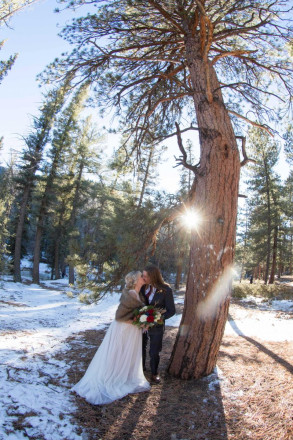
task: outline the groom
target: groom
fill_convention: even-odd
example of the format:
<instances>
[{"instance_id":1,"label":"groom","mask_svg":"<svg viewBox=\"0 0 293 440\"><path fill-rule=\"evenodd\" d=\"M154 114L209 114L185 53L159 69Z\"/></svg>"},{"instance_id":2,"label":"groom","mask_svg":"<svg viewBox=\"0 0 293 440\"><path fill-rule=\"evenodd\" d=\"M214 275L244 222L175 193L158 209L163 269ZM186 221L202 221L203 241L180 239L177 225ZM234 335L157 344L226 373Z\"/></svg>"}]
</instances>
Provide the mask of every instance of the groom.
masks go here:
<instances>
[{"instance_id":1,"label":"groom","mask_svg":"<svg viewBox=\"0 0 293 440\"><path fill-rule=\"evenodd\" d=\"M146 305L152 305L159 309L164 309L165 311L162 315L163 320L170 318L175 314L175 308L172 290L169 285L164 282L162 275L158 267L152 264L151 265L147 265L143 271L143 277L145 284L141 289L140 294ZM162 348L162 343L165 324L161 325L157 324L143 334L143 369L146 370L146 353L148 341L150 339L150 348L149 352L150 356L150 366L152 375L151 378L153 382L158 383L160 382L160 378L158 374L158 367L160 359L160 355L159 354Z\"/></svg>"}]
</instances>

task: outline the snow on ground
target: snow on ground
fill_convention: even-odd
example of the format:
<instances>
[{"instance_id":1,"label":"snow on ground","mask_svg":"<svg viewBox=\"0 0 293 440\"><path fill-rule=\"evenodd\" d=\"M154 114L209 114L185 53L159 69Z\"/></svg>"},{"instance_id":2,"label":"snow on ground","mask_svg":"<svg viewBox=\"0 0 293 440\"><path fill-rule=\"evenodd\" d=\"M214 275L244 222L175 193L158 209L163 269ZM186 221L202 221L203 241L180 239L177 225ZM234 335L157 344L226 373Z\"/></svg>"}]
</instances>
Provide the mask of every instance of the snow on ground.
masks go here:
<instances>
[{"instance_id":1,"label":"snow on ground","mask_svg":"<svg viewBox=\"0 0 293 440\"><path fill-rule=\"evenodd\" d=\"M62 440L67 439L74 440L86 438L71 421L71 414L75 410L74 397L70 392L67 377L67 372L70 366L61 361L54 359L54 353L68 349L64 340L72 334L89 329L100 329L104 327L113 319L120 295L116 293L106 298L98 305L84 305L75 298L71 298L58 290L47 289L33 284L29 286L20 283L0 282L0 327L1 331L0 358L1 367L0 372L0 384L1 389L0 404L0 440L17 440L27 439L27 436L49 440ZM14 424L20 414L26 415L25 426L20 430L14 429ZM57 378L61 385L54 384Z\"/></svg>"},{"instance_id":2,"label":"snow on ground","mask_svg":"<svg viewBox=\"0 0 293 440\"><path fill-rule=\"evenodd\" d=\"M293 317L291 314L291 319L286 319L282 316L280 316L275 312L293 313L293 300L266 300L263 298L249 296L242 300L243 305L249 304L258 308L261 312L252 314L247 308L234 307L232 303L230 309L236 317L235 320L230 316L227 322L225 330L225 334L230 335L243 335L269 341L293 341ZM176 315L166 321L167 325L178 327L180 325L181 315ZM175 298L175 304L184 304L184 297Z\"/></svg>"},{"instance_id":3,"label":"snow on ground","mask_svg":"<svg viewBox=\"0 0 293 440\"><path fill-rule=\"evenodd\" d=\"M264 341L293 341L293 322L292 318L287 320L281 318L277 318L274 314L269 314L262 317L252 317L244 319L228 320L226 325L225 332L226 335L238 335L242 336L255 337Z\"/></svg>"},{"instance_id":4,"label":"snow on ground","mask_svg":"<svg viewBox=\"0 0 293 440\"><path fill-rule=\"evenodd\" d=\"M117 292L102 299L99 304L87 305L80 303L76 297L70 298L66 293L67 279L55 281L44 281L46 287L16 283L9 281L0 281L0 332L1 336L0 355L0 385L1 389L0 400L0 440L24 440L28 437L41 438L48 440L78 440L88 438L71 419L71 415L75 410L75 399L70 390L67 373L71 366L55 358L55 354L69 349L65 341L68 336L85 330L103 328L113 320L120 296ZM273 301L264 305L267 309L257 315L249 314L244 307L233 311L233 317L226 326L226 334L243 334L269 340L293 340L293 319L280 319L275 310L293 311L293 301ZM179 326L182 315L177 315L166 321L167 325ZM211 376L211 388L215 380L222 380L217 370ZM22 426L16 424L20 414L24 415ZM176 303L182 304L183 300L182 296L174 298Z\"/></svg>"},{"instance_id":5,"label":"snow on ground","mask_svg":"<svg viewBox=\"0 0 293 440\"><path fill-rule=\"evenodd\" d=\"M225 334L230 335L238 335L242 336L255 337L264 341L293 341L293 301L287 300L266 300L262 298L248 297L241 301L245 307L248 303L253 306L257 305L257 309L252 313L253 308L242 307L231 305L230 308L233 317L230 315L227 322L225 330Z\"/></svg>"}]
</instances>

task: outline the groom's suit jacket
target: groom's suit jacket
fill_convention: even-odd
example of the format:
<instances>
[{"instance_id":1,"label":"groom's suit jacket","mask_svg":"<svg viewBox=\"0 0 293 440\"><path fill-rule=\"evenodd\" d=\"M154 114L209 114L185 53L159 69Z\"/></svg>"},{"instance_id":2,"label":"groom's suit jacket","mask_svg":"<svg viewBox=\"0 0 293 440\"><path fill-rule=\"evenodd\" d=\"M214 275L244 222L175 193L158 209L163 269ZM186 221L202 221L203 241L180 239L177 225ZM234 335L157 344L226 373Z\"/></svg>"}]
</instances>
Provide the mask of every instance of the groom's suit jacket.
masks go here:
<instances>
[{"instance_id":1,"label":"groom's suit jacket","mask_svg":"<svg viewBox=\"0 0 293 440\"><path fill-rule=\"evenodd\" d=\"M166 312L161 316L165 319L172 317L175 313L175 307L173 293L171 288L167 285L164 285L158 288L157 288L153 298L150 303L152 305L159 309L166 309ZM145 291L148 285L143 285L140 291L140 295L144 300L145 304L149 304L145 295Z\"/></svg>"}]
</instances>

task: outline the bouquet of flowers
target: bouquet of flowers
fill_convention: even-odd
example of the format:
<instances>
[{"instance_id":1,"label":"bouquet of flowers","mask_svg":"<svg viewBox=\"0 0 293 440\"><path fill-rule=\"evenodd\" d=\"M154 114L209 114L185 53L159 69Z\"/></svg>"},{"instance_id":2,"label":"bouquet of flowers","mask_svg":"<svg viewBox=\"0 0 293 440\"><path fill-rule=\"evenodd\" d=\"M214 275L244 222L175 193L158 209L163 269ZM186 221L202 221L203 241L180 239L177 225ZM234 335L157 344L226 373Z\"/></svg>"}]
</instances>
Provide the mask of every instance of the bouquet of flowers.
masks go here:
<instances>
[{"instance_id":1,"label":"bouquet of flowers","mask_svg":"<svg viewBox=\"0 0 293 440\"><path fill-rule=\"evenodd\" d=\"M150 304L149 306L145 306L141 308L134 311L134 315L133 324L141 328L146 328L151 327L157 324L163 324L163 320L162 318L161 311Z\"/></svg>"}]
</instances>

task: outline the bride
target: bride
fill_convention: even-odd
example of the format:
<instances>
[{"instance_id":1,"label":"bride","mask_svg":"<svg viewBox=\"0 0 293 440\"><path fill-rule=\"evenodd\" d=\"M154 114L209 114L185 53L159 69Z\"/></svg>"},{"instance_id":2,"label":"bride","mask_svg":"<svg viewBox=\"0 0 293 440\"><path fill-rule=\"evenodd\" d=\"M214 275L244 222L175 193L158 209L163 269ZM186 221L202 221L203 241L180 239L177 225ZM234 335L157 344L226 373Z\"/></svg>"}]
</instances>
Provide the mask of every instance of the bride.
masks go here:
<instances>
[{"instance_id":1,"label":"bride","mask_svg":"<svg viewBox=\"0 0 293 440\"><path fill-rule=\"evenodd\" d=\"M86 399L89 403L97 405L105 404L121 398L128 394L146 391L150 389L150 385L143 374L142 359L142 330L132 324L133 313L134 309L142 307L145 305L139 298L139 293L140 289L144 283L141 272L137 271L133 271L126 275L125 279L126 285L123 291L120 299L120 303L116 312L115 319L110 325L102 342L83 377L72 389L75 392Z\"/></svg>"}]
</instances>

